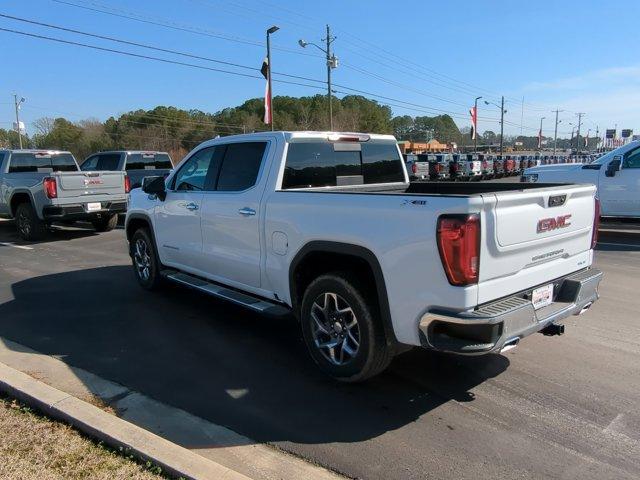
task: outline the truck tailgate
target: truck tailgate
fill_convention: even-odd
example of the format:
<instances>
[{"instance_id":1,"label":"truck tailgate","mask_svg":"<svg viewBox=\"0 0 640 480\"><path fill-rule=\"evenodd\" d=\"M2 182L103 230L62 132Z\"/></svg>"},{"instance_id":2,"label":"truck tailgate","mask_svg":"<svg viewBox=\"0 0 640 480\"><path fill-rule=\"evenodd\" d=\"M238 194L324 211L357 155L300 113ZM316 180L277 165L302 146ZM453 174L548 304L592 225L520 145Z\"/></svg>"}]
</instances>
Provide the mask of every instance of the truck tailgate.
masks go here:
<instances>
[{"instance_id":1,"label":"truck tailgate","mask_svg":"<svg viewBox=\"0 0 640 480\"><path fill-rule=\"evenodd\" d=\"M56 178L58 190L58 198L63 199L80 197L92 195L113 195L124 196L125 192L124 181L124 173L117 171L85 172L60 172L52 174Z\"/></svg>"},{"instance_id":2,"label":"truck tailgate","mask_svg":"<svg viewBox=\"0 0 640 480\"><path fill-rule=\"evenodd\" d=\"M481 248L478 293L478 302L482 303L536 286L584 268L590 264L592 232L595 208L595 187L590 185L571 185L512 192L502 192L483 195L484 204L482 244Z\"/></svg>"}]
</instances>

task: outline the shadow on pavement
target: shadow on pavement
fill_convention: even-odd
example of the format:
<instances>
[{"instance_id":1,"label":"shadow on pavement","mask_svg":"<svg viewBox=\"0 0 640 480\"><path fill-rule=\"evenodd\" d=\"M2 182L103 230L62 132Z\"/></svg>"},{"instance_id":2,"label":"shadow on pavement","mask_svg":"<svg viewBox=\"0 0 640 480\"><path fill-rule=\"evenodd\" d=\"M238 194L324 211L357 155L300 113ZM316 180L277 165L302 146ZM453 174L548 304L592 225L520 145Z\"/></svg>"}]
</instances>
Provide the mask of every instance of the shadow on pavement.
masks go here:
<instances>
[{"instance_id":1,"label":"shadow on pavement","mask_svg":"<svg viewBox=\"0 0 640 480\"><path fill-rule=\"evenodd\" d=\"M15 222L8 220L0 220L0 242L10 242L19 245L29 245L54 242L59 241L67 241L79 238L98 235L91 225L79 223L69 226L59 225L55 224L49 228L45 238L37 241L25 241L20 238L16 230Z\"/></svg>"},{"instance_id":2,"label":"shadow on pavement","mask_svg":"<svg viewBox=\"0 0 640 480\"><path fill-rule=\"evenodd\" d=\"M471 358L441 355L415 349L398 357L387 372L364 384L352 385L336 383L318 372L308 357L295 320L265 318L239 308L179 287L169 287L159 293L148 293L138 286L129 267L112 266L42 276L12 284L13 297L0 305L0 336L47 354L205 419L223 425L258 441L309 444L364 441L403 427L449 401L473 401L472 389L479 384L502 373L509 365L508 358L498 355ZM208 445L189 445L196 449Z\"/></svg>"}]
</instances>

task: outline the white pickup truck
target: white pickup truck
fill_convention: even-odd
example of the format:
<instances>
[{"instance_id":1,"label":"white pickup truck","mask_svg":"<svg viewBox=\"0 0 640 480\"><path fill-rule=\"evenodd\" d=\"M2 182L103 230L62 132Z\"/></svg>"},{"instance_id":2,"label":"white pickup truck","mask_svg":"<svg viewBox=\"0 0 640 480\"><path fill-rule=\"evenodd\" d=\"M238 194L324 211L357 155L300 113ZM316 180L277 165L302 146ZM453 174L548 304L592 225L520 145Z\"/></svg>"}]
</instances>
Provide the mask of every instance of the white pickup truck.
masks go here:
<instances>
[{"instance_id":1,"label":"white pickup truck","mask_svg":"<svg viewBox=\"0 0 640 480\"><path fill-rule=\"evenodd\" d=\"M563 164L547 165L526 169L521 178L521 182L532 183L540 182L549 183L588 183L596 185L601 206L601 217L640 218L640 141L634 141L605 154L593 162L586 164Z\"/></svg>"},{"instance_id":2,"label":"white pickup truck","mask_svg":"<svg viewBox=\"0 0 640 480\"><path fill-rule=\"evenodd\" d=\"M126 221L126 233L135 274L142 288L155 289L167 279L264 313L292 312L300 320L303 337L314 361L325 373L344 381L361 381L383 370L394 355L408 345L469 355L504 351L532 332L561 333L563 317L584 312L598 297L597 288L603 273L591 267L594 247L595 187L591 185L563 185L488 183L410 183L395 138L385 135L309 132L267 132L219 138L203 143L187 155L168 178L145 177L142 188L132 190Z\"/></svg>"}]
</instances>

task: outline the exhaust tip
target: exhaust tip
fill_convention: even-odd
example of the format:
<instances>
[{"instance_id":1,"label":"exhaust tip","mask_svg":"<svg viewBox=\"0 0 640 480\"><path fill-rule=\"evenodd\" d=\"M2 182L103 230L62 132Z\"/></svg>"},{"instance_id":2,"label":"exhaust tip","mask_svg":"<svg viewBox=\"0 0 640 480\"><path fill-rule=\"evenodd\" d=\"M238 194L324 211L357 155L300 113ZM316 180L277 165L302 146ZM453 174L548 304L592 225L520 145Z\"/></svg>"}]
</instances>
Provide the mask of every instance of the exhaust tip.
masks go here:
<instances>
[{"instance_id":1,"label":"exhaust tip","mask_svg":"<svg viewBox=\"0 0 640 480\"><path fill-rule=\"evenodd\" d=\"M519 343L520 339L518 336L514 338L506 341L502 348L501 347L500 353L504 353L515 348Z\"/></svg>"},{"instance_id":2,"label":"exhaust tip","mask_svg":"<svg viewBox=\"0 0 640 480\"><path fill-rule=\"evenodd\" d=\"M579 315L581 315L585 313L593 304L593 302L589 302L582 308L578 314Z\"/></svg>"}]
</instances>

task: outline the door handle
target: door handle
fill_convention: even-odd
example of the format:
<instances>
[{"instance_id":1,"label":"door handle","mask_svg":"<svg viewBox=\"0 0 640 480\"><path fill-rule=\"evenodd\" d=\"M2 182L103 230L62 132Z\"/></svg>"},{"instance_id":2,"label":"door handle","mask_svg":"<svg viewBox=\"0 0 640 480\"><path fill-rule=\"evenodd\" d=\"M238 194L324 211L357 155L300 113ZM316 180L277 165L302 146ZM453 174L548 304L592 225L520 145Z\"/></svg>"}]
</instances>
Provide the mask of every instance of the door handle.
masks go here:
<instances>
[{"instance_id":1,"label":"door handle","mask_svg":"<svg viewBox=\"0 0 640 480\"><path fill-rule=\"evenodd\" d=\"M197 210L199 209L198 205L192 202L185 205L185 208L192 211Z\"/></svg>"},{"instance_id":2,"label":"door handle","mask_svg":"<svg viewBox=\"0 0 640 480\"><path fill-rule=\"evenodd\" d=\"M253 209L246 207L239 210L238 209L238 213L244 216L252 216L256 215L256 211Z\"/></svg>"}]
</instances>

